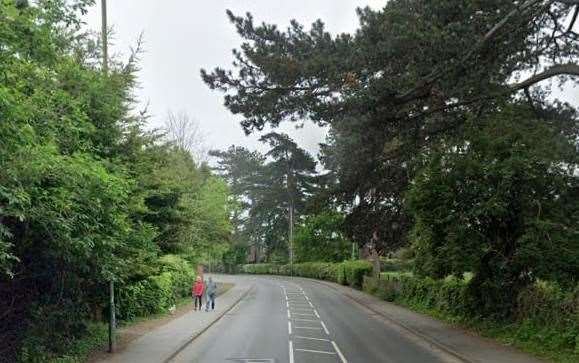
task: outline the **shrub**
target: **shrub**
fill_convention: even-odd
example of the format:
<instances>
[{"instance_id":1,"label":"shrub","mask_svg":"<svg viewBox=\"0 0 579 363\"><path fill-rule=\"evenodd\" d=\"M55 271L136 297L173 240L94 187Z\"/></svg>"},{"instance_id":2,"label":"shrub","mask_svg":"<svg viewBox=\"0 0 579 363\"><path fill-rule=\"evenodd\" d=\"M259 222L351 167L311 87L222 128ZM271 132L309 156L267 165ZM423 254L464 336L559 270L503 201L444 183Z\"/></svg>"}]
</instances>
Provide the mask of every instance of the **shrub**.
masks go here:
<instances>
[{"instance_id":1,"label":"shrub","mask_svg":"<svg viewBox=\"0 0 579 363\"><path fill-rule=\"evenodd\" d=\"M277 274L276 265L272 264L245 264L242 269L244 273L255 274Z\"/></svg>"},{"instance_id":2,"label":"shrub","mask_svg":"<svg viewBox=\"0 0 579 363\"><path fill-rule=\"evenodd\" d=\"M442 280L436 280L429 278L416 277L412 273L389 272L382 273L379 279L368 277L364 277L363 287L365 291L375 294L388 301L398 302L407 305L428 309L434 309L441 312L463 316L467 313L467 308L465 304L466 298L466 291L467 285L465 281L454 278L450 278Z\"/></svg>"},{"instance_id":3,"label":"shrub","mask_svg":"<svg viewBox=\"0 0 579 363\"><path fill-rule=\"evenodd\" d=\"M293 274L296 276L312 278L331 281L360 288L362 287L362 281L364 276L370 274L372 270L372 265L366 261L346 261L341 263L321 262L309 262L293 264ZM258 274L268 274L291 275L290 265L260 264L249 264L242 267L243 273Z\"/></svg>"},{"instance_id":4,"label":"shrub","mask_svg":"<svg viewBox=\"0 0 579 363\"><path fill-rule=\"evenodd\" d=\"M121 286L118 293L118 316L120 320L131 320L137 317L141 317L166 312L179 299L189 295L192 283L195 279L195 274L190 264L184 259L178 256L172 255L166 255L159 259L161 273L131 284Z\"/></svg>"},{"instance_id":5,"label":"shrub","mask_svg":"<svg viewBox=\"0 0 579 363\"><path fill-rule=\"evenodd\" d=\"M304 262L306 263L294 264L293 269L296 276L306 277L324 280L332 281L336 281L336 266L340 264L335 263L319 262ZM289 270L289 266L285 269Z\"/></svg>"},{"instance_id":6,"label":"shrub","mask_svg":"<svg viewBox=\"0 0 579 363\"><path fill-rule=\"evenodd\" d=\"M118 301L119 301L119 319L124 320L131 320L135 318L160 313L165 311L175 302L175 298L173 294L173 287L171 273L165 272L160 275L150 277L144 280L120 289Z\"/></svg>"},{"instance_id":7,"label":"shrub","mask_svg":"<svg viewBox=\"0 0 579 363\"><path fill-rule=\"evenodd\" d=\"M43 340L42 335L36 334L30 335L24 340L22 349L19 358L21 362L42 362L57 363L78 362L85 361L87 356L93 351L102 347L106 344L108 336L108 328L106 324L102 323L86 323L86 330L81 339L72 339L61 342L60 351L65 352L61 356L50 350L50 346Z\"/></svg>"},{"instance_id":8,"label":"shrub","mask_svg":"<svg viewBox=\"0 0 579 363\"><path fill-rule=\"evenodd\" d=\"M196 275L192 266L188 261L181 257L176 255L165 255L159 259L159 261L161 272L168 272L171 274L173 295L176 300L190 295L191 287Z\"/></svg>"},{"instance_id":9,"label":"shrub","mask_svg":"<svg viewBox=\"0 0 579 363\"><path fill-rule=\"evenodd\" d=\"M411 271L414 265L413 260L395 259L380 258L381 271L385 272L396 271Z\"/></svg>"},{"instance_id":10,"label":"shrub","mask_svg":"<svg viewBox=\"0 0 579 363\"><path fill-rule=\"evenodd\" d=\"M395 259L399 259L404 261L406 260L410 260L414 259L415 255L415 252L412 248L408 247L403 247L393 253L393 258Z\"/></svg>"},{"instance_id":11,"label":"shrub","mask_svg":"<svg viewBox=\"0 0 579 363\"><path fill-rule=\"evenodd\" d=\"M344 274L344 278L340 283L349 285L355 287L361 288L363 283L364 276L371 274L373 268L371 263L367 261L363 260L359 260L355 261L346 261L341 264L342 269L339 270Z\"/></svg>"},{"instance_id":12,"label":"shrub","mask_svg":"<svg viewBox=\"0 0 579 363\"><path fill-rule=\"evenodd\" d=\"M579 355L579 284L573 291L565 290L554 283L540 282L522 291L518 296L515 320L523 323L516 332L519 337L539 343L553 350L567 350Z\"/></svg>"},{"instance_id":13,"label":"shrub","mask_svg":"<svg viewBox=\"0 0 579 363\"><path fill-rule=\"evenodd\" d=\"M481 312L473 312L468 301L468 279L458 279L453 277L437 280L425 277L418 277L410 273L389 272L381 274L380 278L365 276L363 280L363 290L386 300L451 319L461 321L468 325L474 325L492 335L530 347L538 346L554 355L574 356L579 355L579 286L571 291L565 290L553 283L538 282L518 294L516 311L508 320L496 320L489 318L483 318Z\"/></svg>"}]
</instances>

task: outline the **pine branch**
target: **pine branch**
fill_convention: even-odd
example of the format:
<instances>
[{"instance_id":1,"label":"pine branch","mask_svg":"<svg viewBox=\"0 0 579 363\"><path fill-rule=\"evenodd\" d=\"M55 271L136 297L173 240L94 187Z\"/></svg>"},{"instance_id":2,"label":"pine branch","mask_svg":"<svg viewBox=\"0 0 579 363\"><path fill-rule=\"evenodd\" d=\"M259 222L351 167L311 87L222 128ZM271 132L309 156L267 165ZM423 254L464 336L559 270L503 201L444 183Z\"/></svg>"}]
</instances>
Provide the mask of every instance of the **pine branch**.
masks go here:
<instances>
[{"instance_id":1,"label":"pine branch","mask_svg":"<svg viewBox=\"0 0 579 363\"><path fill-rule=\"evenodd\" d=\"M558 76L563 75L570 75L579 76L579 64L567 63L569 64L561 64L555 65L551 67L543 72L535 75L520 83L511 86L510 88L512 91L516 91L527 88L535 84L547 79Z\"/></svg>"}]
</instances>

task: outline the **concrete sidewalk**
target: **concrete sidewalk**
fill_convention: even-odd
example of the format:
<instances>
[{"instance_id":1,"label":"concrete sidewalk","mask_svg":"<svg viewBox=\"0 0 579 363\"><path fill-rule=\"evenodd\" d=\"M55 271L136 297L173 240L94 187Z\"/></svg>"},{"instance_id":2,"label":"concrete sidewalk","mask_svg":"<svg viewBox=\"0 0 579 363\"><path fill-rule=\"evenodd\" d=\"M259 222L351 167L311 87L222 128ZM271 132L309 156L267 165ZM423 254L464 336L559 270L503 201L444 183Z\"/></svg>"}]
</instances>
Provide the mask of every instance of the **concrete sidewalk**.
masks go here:
<instances>
[{"instance_id":1,"label":"concrete sidewalk","mask_svg":"<svg viewBox=\"0 0 579 363\"><path fill-rule=\"evenodd\" d=\"M129 344L127 348L121 352L113 354L105 359L99 361L99 363L124 363L128 362L153 363L166 362L198 336L211 326L232 308L249 292L253 285L253 277L239 277L233 278L226 275L211 275L215 282L236 283L231 289L217 298L215 312L192 311L150 332Z\"/></svg>"},{"instance_id":2,"label":"concrete sidewalk","mask_svg":"<svg viewBox=\"0 0 579 363\"><path fill-rule=\"evenodd\" d=\"M389 323L395 324L415 336L426 341L463 362L474 363L544 363L545 361L489 339L484 338L425 315L414 312L400 306L387 302L376 297L355 289L330 282L311 279L303 279L309 282L316 282L327 286L348 298L354 303L368 310Z\"/></svg>"}]
</instances>

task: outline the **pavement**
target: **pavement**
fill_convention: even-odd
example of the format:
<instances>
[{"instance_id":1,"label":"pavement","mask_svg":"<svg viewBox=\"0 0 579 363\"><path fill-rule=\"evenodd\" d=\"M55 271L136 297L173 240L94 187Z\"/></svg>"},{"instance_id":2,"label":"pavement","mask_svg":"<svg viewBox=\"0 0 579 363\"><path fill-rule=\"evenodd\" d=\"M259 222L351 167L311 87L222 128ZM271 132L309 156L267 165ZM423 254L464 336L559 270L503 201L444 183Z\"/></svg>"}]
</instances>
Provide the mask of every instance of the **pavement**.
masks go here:
<instances>
[{"instance_id":1,"label":"pavement","mask_svg":"<svg viewBox=\"0 0 579 363\"><path fill-rule=\"evenodd\" d=\"M253 286L253 278L244 276L212 275L205 276L212 276L216 283L234 283L235 285L224 294L216 298L216 306L215 311L205 312L205 310L199 311L192 311L146 334L133 342L124 350L99 361L99 363L157 363L166 362L221 318L249 292Z\"/></svg>"},{"instance_id":2,"label":"pavement","mask_svg":"<svg viewBox=\"0 0 579 363\"><path fill-rule=\"evenodd\" d=\"M309 279L265 276L234 276L216 275L214 279L225 282L232 282L236 285L217 300L217 313L192 312L172 321L131 344L127 350L112 357L106 362L199 362L310 363L341 362L429 363L440 362L465 363L537 363L542 361L510 348L455 328L436 320L383 301L365 293L332 283Z\"/></svg>"}]
</instances>

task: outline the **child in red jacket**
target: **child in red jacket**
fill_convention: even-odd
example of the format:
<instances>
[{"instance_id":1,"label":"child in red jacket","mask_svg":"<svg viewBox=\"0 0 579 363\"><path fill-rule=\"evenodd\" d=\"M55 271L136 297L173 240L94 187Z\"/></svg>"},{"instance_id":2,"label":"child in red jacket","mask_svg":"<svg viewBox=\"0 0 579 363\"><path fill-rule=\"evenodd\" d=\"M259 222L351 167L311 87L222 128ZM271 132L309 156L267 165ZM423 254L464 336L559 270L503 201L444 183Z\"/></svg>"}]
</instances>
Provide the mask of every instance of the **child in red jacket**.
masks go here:
<instances>
[{"instance_id":1,"label":"child in red jacket","mask_svg":"<svg viewBox=\"0 0 579 363\"><path fill-rule=\"evenodd\" d=\"M197 310L201 310L202 304L202 298L204 291L205 287L201 277L199 276L198 276L195 283L192 288L192 296L194 300L194 309Z\"/></svg>"}]
</instances>

